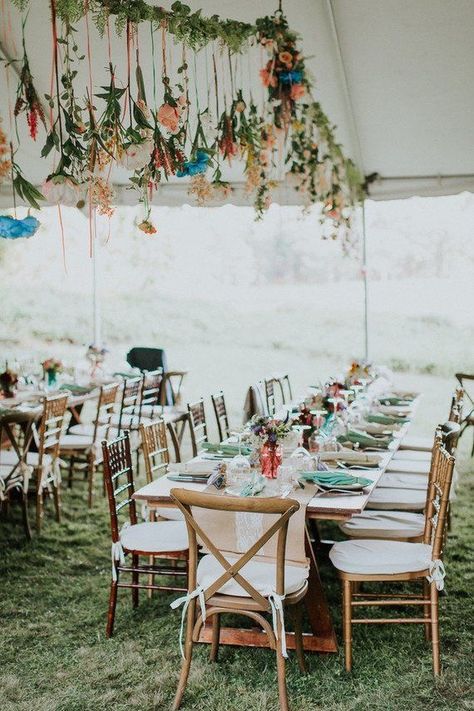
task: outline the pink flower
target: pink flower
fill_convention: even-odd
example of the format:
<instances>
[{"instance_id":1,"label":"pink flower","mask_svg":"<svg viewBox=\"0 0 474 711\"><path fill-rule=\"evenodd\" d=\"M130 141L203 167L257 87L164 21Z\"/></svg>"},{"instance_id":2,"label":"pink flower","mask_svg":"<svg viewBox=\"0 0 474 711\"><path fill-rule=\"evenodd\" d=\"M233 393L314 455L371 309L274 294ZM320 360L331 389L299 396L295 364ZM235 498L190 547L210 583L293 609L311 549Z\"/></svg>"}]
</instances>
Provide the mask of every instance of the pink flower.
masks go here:
<instances>
[{"instance_id":1,"label":"pink flower","mask_svg":"<svg viewBox=\"0 0 474 711\"><path fill-rule=\"evenodd\" d=\"M292 100L297 101L305 96L306 92L304 85L300 84L292 84L291 89L290 96Z\"/></svg>"},{"instance_id":2,"label":"pink flower","mask_svg":"<svg viewBox=\"0 0 474 711\"><path fill-rule=\"evenodd\" d=\"M266 69L264 68L260 70L260 76L262 83L264 87L277 87L277 80L276 76L272 73L271 73Z\"/></svg>"},{"instance_id":3,"label":"pink flower","mask_svg":"<svg viewBox=\"0 0 474 711\"><path fill-rule=\"evenodd\" d=\"M180 114L177 108L165 103L159 109L157 114L157 118L161 125L166 128L172 133L176 133L178 129Z\"/></svg>"}]
</instances>

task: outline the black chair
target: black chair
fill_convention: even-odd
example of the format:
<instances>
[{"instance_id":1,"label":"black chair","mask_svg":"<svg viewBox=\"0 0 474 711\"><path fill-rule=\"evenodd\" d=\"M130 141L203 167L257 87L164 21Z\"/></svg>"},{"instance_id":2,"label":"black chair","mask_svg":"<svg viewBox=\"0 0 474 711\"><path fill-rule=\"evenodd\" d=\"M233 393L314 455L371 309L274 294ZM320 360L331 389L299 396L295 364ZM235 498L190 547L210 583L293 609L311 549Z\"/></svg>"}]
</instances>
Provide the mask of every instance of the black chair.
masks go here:
<instances>
[{"instance_id":1,"label":"black chair","mask_svg":"<svg viewBox=\"0 0 474 711\"><path fill-rule=\"evenodd\" d=\"M126 360L132 368L138 368L141 372L154 371L161 368L164 375L168 370L166 354L164 350L159 348L143 347L134 347L127 353ZM174 405L173 391L168 381L166 384L166 395L165 402L161 401L164 405Z\"/></svg>"}]
</instances>

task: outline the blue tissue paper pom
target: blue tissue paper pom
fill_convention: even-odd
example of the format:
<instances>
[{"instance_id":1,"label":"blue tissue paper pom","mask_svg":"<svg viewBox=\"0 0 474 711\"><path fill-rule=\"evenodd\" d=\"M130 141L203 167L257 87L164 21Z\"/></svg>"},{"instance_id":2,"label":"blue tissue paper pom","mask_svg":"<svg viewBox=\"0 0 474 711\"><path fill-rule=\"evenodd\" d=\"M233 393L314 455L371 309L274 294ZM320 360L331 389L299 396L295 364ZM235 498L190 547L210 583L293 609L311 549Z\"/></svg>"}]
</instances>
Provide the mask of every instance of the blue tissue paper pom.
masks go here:
<instances>
[{"instance_id":1,"label":"blue tissue paper pom","mask_svg":"<svg viewBox=\"0 0 474 711\"><path fill-rule=\"evenodd\" d=\"M39 221L34 216L28 216L23 219L16 219L10 216L5 216L0 216L0 238L11 239L24 238L28 238L34 235L38 229L40 225Z\"/></svg>"}]
</instances>

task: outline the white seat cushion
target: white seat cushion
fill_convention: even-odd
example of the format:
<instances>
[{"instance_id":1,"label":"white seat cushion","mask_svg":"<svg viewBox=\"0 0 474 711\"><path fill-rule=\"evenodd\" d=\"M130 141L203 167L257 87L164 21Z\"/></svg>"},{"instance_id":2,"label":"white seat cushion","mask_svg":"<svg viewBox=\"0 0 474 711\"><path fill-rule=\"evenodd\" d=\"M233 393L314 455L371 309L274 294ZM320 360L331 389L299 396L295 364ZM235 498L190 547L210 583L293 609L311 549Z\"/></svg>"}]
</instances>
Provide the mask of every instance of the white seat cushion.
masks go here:
<instances>
[{"instance_id":1,"label":"white seat cushion","mask_svg":"<svg viewBox=\"0 0 474 711\"><path fill-rule=\"evenodd\" d=\"M340 529L347 535L351 537L364 538L381 538L385 539L410 538L421 536L424 532L425 518L423 514L419 513L396 511L366 511L354 516L349 520L340 524Z\"/></svg>"},{"instance_id":2,"label":"white seat cushion","mask_svg":"<svg viewBox=\"0 0 474 711\"><path fill-rule=\"evenodd\" d=\"M429 468L431 460L431 452L424 451L410 450L406 450L397 450L393 456L390 464L400 461L422 461L426 463Z\"/></svg>"},{"instance_id":3,"label":"white seat cushion","mask_svg":"<svg viewBox=\"0 0 474 711\"><path fill-rule=\"evenodd\" d=\"M417 489L426 492L428 487L429 478L428 475L420 474L409 474L394 472L385 472L378 481L377 487L388 488Z\"/></svg>"},{"instance_id":4,"label":"white seat cushion","mask_svg":"<svg viewBox=\"0 0 474 711\"><path fill-rule=\"evenodd\" d=\"M389 464L386 469L387 472L401 472L409 474L421 474L428 475L430 470L430 464L422 461L402 461L404 460L394 461L392 460Z\"/></svg>"},{"instance_id":5,"label":"white seat cushion","mask_svg":"<svg viewBox=\"0 0 474 711\"><path fill-rule=\"evenodd\" d=\"M152 554L181 551L188 549L188 537L186 525L182 522L178 521L162 521L160 522L148 522L132 525L122 529L120 539L125 550L132 551L137 550Z\"/></svg>"},{"instance_id":6,"label":"white seat cushion","mask_svg":"<svg viewBox=\"0 0 474 711\"><path fill-rule=\"evenodd\" d=\"M76 435L72 434L62 436L60 440L60 446L61 450L73 449L84 450L89 448L93 445L93 441L91 436L81 435Z\"/></svg>"},{"instance_id":7,"label":"white seat cushion","mask_svg":"<svg viewBox=\"0 0 474 711\"><path fill-rule=\"evenodd\" d=\"M433 440L428 437L419 437L411 436L409 437L404 437L400 445L401 450L409 449L419 451L431 452L433 447Z\"/></svg>"},{"instance_id":8,"label":"white seat cushion","mask_svg":"<svg viewBox=\"0 0 474 711\"><path fill-rule=\"evenodd\" d=\"M8 465L12 467L17 464L19 460L17 454L13 449L9 450L5 450L1 449L0 452L0 465ZM37 466L39 461L39 452L27 452L26 464L33 466ZM45 454L43 458L44 464L51 464L51 456L46 454Z\"/></svg>"},{"instance_id":9,"label":"white seat cushion","mask_svg":"<svg viewBox=\"0 0 474 711\"><path fill-rule=\"evenodd\" d=\"M68 434L87 436L92 438L94 434L94 424L79 424L69 427ZM98 426L97 436L97 440L99 441L105 438L107 433L107 426Z\"/></svg>"},{"instance_id":10,"label":"white seat cushion","mask_svg":"<svg viewBox=\"0 0 474 711\"><path fill-rule=\"evenodd\" d=\"M263 596L267 596L275 589L276 575L276 567L274 563L251 560L239 571L246 580ZM223 574L224 569L221 565L212 555L208 554L203 557L199 563L197 570L197 584L206 589ZM285 565L285 595L297 592L304 586L309 570L305 567ZM232 579L219 588L219 594L249 597L248 592ZM238 559L238 556L223 554L230 563Z\"/></svg>"},{"instance_id":11,"label":"white seat cushion","mask_svg":"<svg viewBox=\"0 0 474 711\"><path fill-rule=\"evenodd\" d=\"M370 509L404 510L413 511L421 511L425 508L426 500L426 491L412 489L386 488L377 486L372 492L366 506Z\"/></svg>"},{"instance_id":12,"label":"white seat cushion","mask_svg":"<svg viewBox=\"0 0 474 711\"><path fill-rule=\"evenodd\" d=\"M379 575L393 575L412 572L424 571L428 569L432 560L432 550L430 544L362 539L341 542L334 545L329 554L330 560L337 569L343 572L355 574Z\"/></svg>"},{"instance_id":13,"label":"white seat cushion","mask_svg":"<svg viewBox=\"0 0 474 711\"><path fill-rule=\"evenodd\" d=\"M138 410L136 414L131 414L123 413L121 420L121 428L124 429L130 428L134 429L138 429L139 423L147 424L152 421L147 418L143 417L139 421ZM113 427L117 428L120 422L120 415L115 414L110 418L110 423Z\"/></svg>"},{"instance_id":14,"label":"white seat cushion","mask_svg":"<svg viewBox=\"0 0 474 711\"><path fill-rule=\"evenodd\" d=\"M155 510L156 515L164 519L175 521L184 521L184 515L179 509L175 508L159 508Z\"/></svg>"}]
</instances>

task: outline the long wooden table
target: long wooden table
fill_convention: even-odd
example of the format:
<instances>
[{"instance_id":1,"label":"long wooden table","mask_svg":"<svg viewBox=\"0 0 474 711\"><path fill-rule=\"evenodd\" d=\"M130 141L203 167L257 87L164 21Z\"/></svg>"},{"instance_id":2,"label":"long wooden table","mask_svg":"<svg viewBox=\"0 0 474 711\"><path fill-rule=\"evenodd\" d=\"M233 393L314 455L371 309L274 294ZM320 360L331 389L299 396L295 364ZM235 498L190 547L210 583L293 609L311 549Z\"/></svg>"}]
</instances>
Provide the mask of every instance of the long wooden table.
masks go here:
<instances>
[{"instance_id":1,"label":"long wooden table","mask_svg":"<svg viewBox=\"0 0 474 711\"><path fill-rule=\"evenodd\" d=\"M330 611L318 567L314 542L314 536L317 520L344 521L363 511L373 491L407 432L412 421L402 426L387 450L382 450L377 453L381 456L380 467L376 470L359 472L362 476L372 479L372 483L363 494L346 496L341 494L331 496L327 495L313 497L307 507L306 544L306 553L310 562L307 594L305 598L305 605L311 629L310 633L304 633L304 648L309 651L318 652L337 652L338 645ZM132 497L152 509L163 508L177 508L170 496L171 489L178 487L202 492L207 484L188 482L180 483L170 480L166 475L138 489ZM268 636L263 631L252 629L241 629L230 627L222 627L220 638L221 644L265 647L269 646ZM203 625L198 642L211 643L212 627ZM287 648L295 648L294 634L290 632L287 635ZM411 418L417 406L417 399L413 404ZM199 456L190 461L195 461L203 457Z\"/></svg>"}]
</instances>

